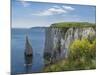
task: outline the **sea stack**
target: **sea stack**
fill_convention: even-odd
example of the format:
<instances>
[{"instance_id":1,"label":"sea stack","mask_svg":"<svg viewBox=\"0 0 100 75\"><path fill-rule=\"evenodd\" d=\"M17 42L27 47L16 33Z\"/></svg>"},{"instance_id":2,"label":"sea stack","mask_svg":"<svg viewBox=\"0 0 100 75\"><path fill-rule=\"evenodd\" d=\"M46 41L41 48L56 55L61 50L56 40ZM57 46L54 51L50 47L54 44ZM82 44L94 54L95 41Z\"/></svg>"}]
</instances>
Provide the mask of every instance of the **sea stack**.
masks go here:
<instances>
[{"instance_id":1,"label":"sea stack","mask_svg":"<svg viewBox=\"0 0 100 75\"><path fill-rule=\"evenodd\" d=\"M28 38L28 36L26 36L26 40L25 47L25 56L31 56L29 57L33 56L33 50Z\"/></svg>"}]
</instances>

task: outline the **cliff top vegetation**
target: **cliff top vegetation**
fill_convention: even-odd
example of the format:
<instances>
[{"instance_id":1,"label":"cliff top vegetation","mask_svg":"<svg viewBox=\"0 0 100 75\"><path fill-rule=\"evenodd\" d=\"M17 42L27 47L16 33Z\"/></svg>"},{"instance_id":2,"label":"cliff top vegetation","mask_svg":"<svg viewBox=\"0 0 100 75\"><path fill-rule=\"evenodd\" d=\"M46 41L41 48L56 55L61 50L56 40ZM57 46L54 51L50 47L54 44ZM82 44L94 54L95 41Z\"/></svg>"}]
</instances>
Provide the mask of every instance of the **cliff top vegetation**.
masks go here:
<instances>
[{"instance_id":1,"label":"cliff top vegetation","mask_svg":"<svg viewBox=\"0 0 100 75\"><path fill-rule=\"evenodd\" d=\"M97 25L94 23L82 22L62 22L58 23L55 23L50 26L52 27L95 27Z\"/></svg>"}]
</instances>

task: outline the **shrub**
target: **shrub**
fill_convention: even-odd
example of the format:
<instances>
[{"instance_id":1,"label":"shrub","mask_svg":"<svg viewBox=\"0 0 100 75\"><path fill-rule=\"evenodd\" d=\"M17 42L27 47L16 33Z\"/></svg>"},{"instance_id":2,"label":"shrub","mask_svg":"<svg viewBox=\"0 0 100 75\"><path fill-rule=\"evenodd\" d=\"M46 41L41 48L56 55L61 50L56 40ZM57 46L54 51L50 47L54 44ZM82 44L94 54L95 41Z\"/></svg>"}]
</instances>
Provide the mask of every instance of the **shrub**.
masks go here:
<instances>
[{"instance_id":1,"label":"shrub","mask_svg":"<svg viewBox=\"0 0 100 75\"><path fill-rule=\"evenodd\" d=\"M69 60L70 62L74 61L78 62L76 63L76 67L75 68L79 67L81 69L86 69L95 68L95 65L96 61L95 63L96 55L96 40L95 40L91 43L92 42L87 39L85 38L81 40L76 40L70 45L70 49Z\"/></svg>"},{"instance_id":2,"label":"shrub","mask_svg":"<svg viewBox=\"0 0 100 75\"><path fill-rule=\"evenodd\" d=\"M69 55L67 59L62 60L57 63L47 66L44 70L45 72L56 71L63 71L76 70L80 70L95 69L96 67L96 41L94 38L94 41L93 39L91 44L91 41L92 40L89 40L85 38L81 39L83 40L78 40L78 39L74 41L73 41L69 48Z\"/></svg>"}]
</instances>

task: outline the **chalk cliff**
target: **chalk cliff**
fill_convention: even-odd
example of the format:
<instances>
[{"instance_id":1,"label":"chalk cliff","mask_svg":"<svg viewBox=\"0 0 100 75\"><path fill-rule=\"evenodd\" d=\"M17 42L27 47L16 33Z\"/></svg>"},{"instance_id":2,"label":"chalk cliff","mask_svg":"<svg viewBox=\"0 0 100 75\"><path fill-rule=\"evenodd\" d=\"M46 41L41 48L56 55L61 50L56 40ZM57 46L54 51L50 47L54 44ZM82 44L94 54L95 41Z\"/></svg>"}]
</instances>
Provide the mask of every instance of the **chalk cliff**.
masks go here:
<instances>
[{"instance_id":1,"label":"chalk cliff","mask_svg":"<svg viewBox=\"0 0 100 75\"><path fill-rule=\"evenodd\" d=\"M70 44L75 40L78 39L87 38L92 39L92 37L95 37L96 33L95 26L91 26L89 23L85 23L85 25L83 26L78 25L80 26L75 25L77 26L68 26L62 27L59 25L57 26L56 24L56 27L54 26L55 24L52 25L48 28L47 28L45 32L46 32L45 48L44 51L44 59L49 62L46 62L46 64L53 63L60 60L61 59L67 58ZM87 24L89 24L89 26L84 26ZM66 25L67 25L67 23L63 23ZM69 23L70 25L72 24L70 23ZM79 24L81 24L80 22Z\"/></svg>"}]
</instances>

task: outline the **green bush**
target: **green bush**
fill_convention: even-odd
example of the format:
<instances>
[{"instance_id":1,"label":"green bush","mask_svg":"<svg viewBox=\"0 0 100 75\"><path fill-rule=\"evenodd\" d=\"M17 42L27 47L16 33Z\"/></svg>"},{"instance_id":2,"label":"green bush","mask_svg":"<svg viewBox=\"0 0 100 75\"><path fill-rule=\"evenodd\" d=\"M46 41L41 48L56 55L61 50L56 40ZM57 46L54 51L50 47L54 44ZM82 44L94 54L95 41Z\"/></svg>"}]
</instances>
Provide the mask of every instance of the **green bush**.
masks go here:
<instances>
[{"instance_id":1,"label":"green bush","mask_svg":"<svg viewBox=\"0 0 100 75\"><path fill-rule=\"evenodd\" d=\"M79 67L81 69L90 69L95 68L96 64L95 66L96 61L95 63L96 55L96 41L95 39L92 43L87 39L83 39L81 40L75 40L70 46L69 60L70 62L75 61L76 63L77 61L76 66L75 68Z\"/></svg>"},{"instance_id":2,"label":"green bush","mask_svg":"<svg viewBox=\"0 0 100 75\"><path fill-rule=\"evenodd\" d=\"M69 54L68 58L60 61L54 64L50 65L46 67L45 67L44 71L46 72L55 71L63 71L76 70L80 70L95 69L96 67L96 40L95 39L91 41L85 38L81 39L83 40L78 40L78 39L72 42L69 48Z\"/></svg>"}]
</instances>

